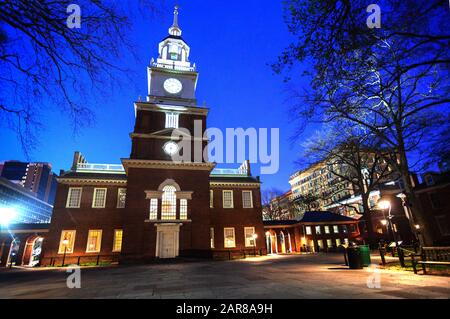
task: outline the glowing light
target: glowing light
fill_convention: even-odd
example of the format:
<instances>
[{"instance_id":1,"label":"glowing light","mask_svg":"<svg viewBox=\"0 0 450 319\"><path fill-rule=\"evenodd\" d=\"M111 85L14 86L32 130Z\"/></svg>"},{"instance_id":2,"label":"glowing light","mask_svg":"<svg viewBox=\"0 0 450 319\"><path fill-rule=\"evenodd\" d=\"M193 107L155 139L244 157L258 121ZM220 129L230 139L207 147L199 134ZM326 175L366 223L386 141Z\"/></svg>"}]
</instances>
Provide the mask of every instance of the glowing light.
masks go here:
<instances>
[{"instance_id":1,"label":"glowing light","mask_svg":"<svg viewBox=\"0 0 450 319\"><path fill-rule=\"evenodd\" d=\"M420 225L416 224L415 227L418 231L420 229Z\"/></svg>"},{"instance_id":2,"label":"glowing light","mask_svg":"<svg viewBox=\"0 0 450 319\"><path fill-rule=\"evenodd\" d=\"M0 208L0 224L4 226L8 226L9 225L11 221L15 219L17 215L17 211L14 208L10 207L4 207Z\"/></svg>"},{"instance_id":3,"label":"glowing light","mask_svg":"<svg viewBox=\"0 0 450 319\"><path fill-rule=\"evenodd\" d=\"M269 231L268 230L265 234L266 236L270 236L271 235Z\"/></svg>"},{"instance_id":4,"label":"glowing light","mask_svg":"<svg viewBox=\"0 0 450 319\"><path fill-rule=\"evenodd\" d=\"M252 235L253 239L255 239L259 236L255 233Z\"/></svg>"},{"instance_id":5,"label":"glowing light","mask_svg":"<svg viewBox=\"0 0 450 319\"><path fill-rule=\"evenodd\" d=\"M386 209L390 208L391 204L388 200L382 200L378 202L378 206L382 209Z\"/></svg>"},{"instance_id":6,"label":"glowing light","mask_svg":"<svg viewBox=\"0 0 450 319\"><path fill-rule=\"evenodd\" d=\"M385 226L386 224L387 226L387 221L388 220L385 219L381 220L381 224Z\"/></svg>"}]
</instances>

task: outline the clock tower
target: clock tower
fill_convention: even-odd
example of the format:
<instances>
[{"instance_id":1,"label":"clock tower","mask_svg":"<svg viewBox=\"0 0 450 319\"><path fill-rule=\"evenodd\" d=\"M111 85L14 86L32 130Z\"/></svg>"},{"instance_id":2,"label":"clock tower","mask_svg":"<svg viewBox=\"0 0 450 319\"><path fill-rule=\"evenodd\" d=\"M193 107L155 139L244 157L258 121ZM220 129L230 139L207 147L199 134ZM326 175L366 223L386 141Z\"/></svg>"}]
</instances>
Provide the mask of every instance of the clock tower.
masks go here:
<instances>
[{"instance_id":1,"label":"clock tower","mask_svg":"<svg viewBox=\"0 0 450 319\"><path fill-rule=\"evenodd\" d=\"M190 48L181 36L182 32L178 24L178 7L175 7L173 23L169 30L169 35L159 43L157 60L152 59L148 69L148 93L146 101L134 102L136 117L134 132L130 134L132 141L132 147L130 158L121 160L127 175L127 216L125 216L123 257L125 261L134 259L169 258L184 255L210 255L210 229L211 221L209 211L209 176L215 165L202 158L195 158L194 151L200 145L203 151L207 145L207 139L202 137L206 127L207 108L197 106L195 92L198 76L195 66L189 60ZM183 161L173 161L172 156L179 151L179 142L182 137L172 134L177 129L190 132L192 144L191 151L182 150ZM194 133L194 122L197 127ZM193 137L195 132L200 135ZM200 124L201 131L197 130Z\"/></svg>"}]
</instances>

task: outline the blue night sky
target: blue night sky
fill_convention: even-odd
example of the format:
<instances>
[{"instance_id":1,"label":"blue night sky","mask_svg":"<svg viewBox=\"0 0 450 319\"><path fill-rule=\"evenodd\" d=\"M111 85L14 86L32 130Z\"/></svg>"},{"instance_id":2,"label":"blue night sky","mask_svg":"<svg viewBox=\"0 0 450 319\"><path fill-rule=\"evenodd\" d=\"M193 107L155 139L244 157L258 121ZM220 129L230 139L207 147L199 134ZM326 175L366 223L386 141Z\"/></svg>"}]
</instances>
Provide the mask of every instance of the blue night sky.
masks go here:
<instances>
[{"instance_id":1,"label":"blue night sky","mask_svg":"<svg viewBox=\"0 0 450 319\"><path fill-rule=\"evenodd\" d=\"M281 1L211 1L192 0L179 2L180 10L179 22L183 32L183 37L191 48L190 61L196 63L200 75L197 90L197 99L200 106L205 101L210 110L207 126L221 128L280 128L280 168L278 174L261 176L263 189L273 187L283 190L289 190L288 178L298 167L293 163L298 159L299 147L292 144L290 140L295 131L295 124L289 119L286 89L282 76L274 75L269 66L292 39L284 22ZM140 95L145 98L147 91L146 67L152 57L157 57L157 44L166 36L172 21L173 3L167 1L162 15L143 17L137 14L134 20L133 32L129 35L137 46L136 53L140 61L126 58L118 64L133 71L134 82L124 84L98 105L94 101L96 122L74 136L69 118L54 110L42 115L41 120L45 125L39 136L39 145L28 160L50 162L56 174L61 169L69 169L74 151L80 150L91 163L120 163L120 159L130 155L131 142L128 134L133 131L134 121L133 103ZM2 128L0 155L0 160L26 160L14 133ZM253 165L253 173L259 174L259 165ZM306 81L298 85L308 85Z\"/></svg>"}]
</instances>

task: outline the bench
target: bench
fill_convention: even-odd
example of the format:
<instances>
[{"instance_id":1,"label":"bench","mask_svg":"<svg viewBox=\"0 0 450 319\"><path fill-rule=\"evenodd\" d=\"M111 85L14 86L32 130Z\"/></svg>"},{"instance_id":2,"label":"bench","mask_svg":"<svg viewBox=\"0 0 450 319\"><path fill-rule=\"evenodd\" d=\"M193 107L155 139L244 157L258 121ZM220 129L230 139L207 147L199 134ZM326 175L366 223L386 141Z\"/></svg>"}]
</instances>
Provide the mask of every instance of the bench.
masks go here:
<instances>
[{"instance_id":1,"label":"bench","mask_svg":"<svg viewBox=\"0 0 450 319\"><path fill-rule=\"evenodd\" d=\"M411 254L412 262L413 269L415 274L417 274L417 266L419 263L422 267L424 275L426 272L426 266L432 265L445 266L450 266L450 247L422 247L420 255ZM416 259L419 255L421 259L419 260Z\"/></svg>"}]
</instances>

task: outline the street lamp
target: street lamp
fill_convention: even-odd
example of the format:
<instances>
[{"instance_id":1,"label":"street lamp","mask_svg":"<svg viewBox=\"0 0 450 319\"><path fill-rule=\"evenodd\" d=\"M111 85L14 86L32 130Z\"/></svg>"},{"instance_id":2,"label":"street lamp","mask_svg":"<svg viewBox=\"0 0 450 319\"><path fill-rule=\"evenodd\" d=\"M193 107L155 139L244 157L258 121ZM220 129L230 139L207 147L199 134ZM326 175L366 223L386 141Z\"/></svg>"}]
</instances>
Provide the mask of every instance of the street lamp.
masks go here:
<instances>
[{"instance_id":1,"label":"street lamp","mask_svg":"<svg viewBox=\"0 0 450 319\"><path fill-rule=\"evenodd\" d=\"M65 262L66 255L67 249L67 248L69 241L67 238L66 236L62 242L64 246L64 252L63 256L62 267L64 266Z\"/></svg>"},{"instance_id":2,"label":"street lamp","mask_svg":"<svg viewBox=\"0 0 450 319\"><path fill-rule=\"evenodd\" d=\"M256 233L255 232L252 236L253 240L254 250L254 256L256 256L256 241L257 237L258 237Z\"/></svg>"},{"instance_id":3,"label":"street lamp","mask_svg":"<svg viewBox=\"0 0 450 319\"><path fill-rule=\"evenodd\" d=\"M396 195L396 197L401 199L405 214L408 220L411 230L411 231L415 236L420 245L423 246L423 240L421 235L420 234L420 226L417 224L415 224L415 221L409 206L406 200L407 198L405 194L403 193L399 193L401 194Z\"/></svg>"},{"instance_id":4,"label":"street lamp","mask_svg":"<svg viewBox=\"0 0 450 319\"><path fill-rule=\"evenodd\" d=\"M395 232L393 226L392 222L391 207L392 209L391 204L389 200L380 200L378 203L378 207L382 209L383 210L388 210L387 223L384 219L385 223L383 223L383 220L381 221L383 225L387 224L388 221L389 223L389 228L390 228L393 240L395 243L395 247L397 250L398 252L398 243Z\"/></svg>"},{"instance_id":5,"label":"street lamp","mask_svg":"<svg viewBox=\"0 0 450 319\"><path fill-rule=\"evenodd\" d=\"M387 225L387 221L388 220L384 219L380 221L383 226L386 226Z\"/></svg>"},{"instance_id":6,"label":"street lamp","mask_svg":"<svg viewBox=\"0 0 450 319\"><path fill-rule=\"evenodd\" d=\"M7 227L11 222L11 221L15 219L17 215L17 211L14 208L10 207L1 207L0 210L0 224L5 227Z\"/></svg>"}]
</instances>

